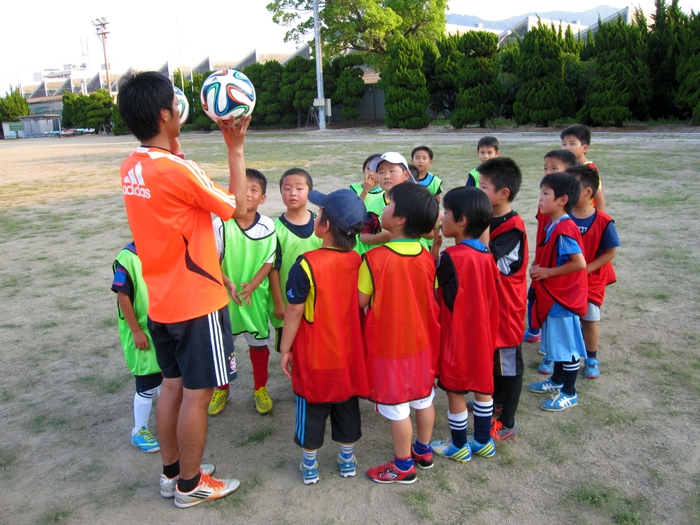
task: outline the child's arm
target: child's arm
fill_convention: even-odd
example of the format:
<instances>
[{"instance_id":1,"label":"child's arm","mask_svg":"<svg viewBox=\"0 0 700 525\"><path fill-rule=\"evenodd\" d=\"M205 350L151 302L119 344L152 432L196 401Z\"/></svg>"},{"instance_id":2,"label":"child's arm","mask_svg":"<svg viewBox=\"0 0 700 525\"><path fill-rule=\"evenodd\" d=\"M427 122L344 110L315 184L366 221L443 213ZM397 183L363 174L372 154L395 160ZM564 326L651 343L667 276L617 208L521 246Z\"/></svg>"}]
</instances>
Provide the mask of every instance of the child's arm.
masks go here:
<instances>
[{"instance_id":1,"label":"child's arm","mask_svg":"<svg viewBox=\"0 0 700 525\"><path fill-rule=\"evenodd\" d=\"M362 187L362 191L359 197L364 201L367 195L377 184L370 175L365 175L363 182L361 183Z\"/></svg>"},{"instance_id":2,"label":"child's arm","mask_svg":"<svg viewBox=\"0 0 700 525\"><path fill-rule=\"evenodd\" d=\"M611 249L603 250L602 254L586 266L587 273L591 273L597 270L609 262L614 258L616 250L615 248L609 248Z\"/></svg>"},{"instance_id":3,"label":"child's arm","mask_svg":"<svg viewBox=\"0 0 700 525\"><path fill-rule=\"evenodd\" d=\"M284 328L280 345L281 361L281 367L284 375L291 379L292 377L291 373L293 364L293 360L291 350L292 344L295 338L299 328L305 307L305 302L298 304L289 304L284 315Z\"/></svg>"},{"instance_id":4,"label":"child's arm","mask_svg":"<svg viewBox=\"0 0 700 525\"><path fill-rule=\"evenodd\" d=\"M272 268L269 275L270 288L274 306L273 307L273 314L275 318L283 320L285 316L286 305L282 295L279 269Z\"/></svg>"},{"instance_id":5,"label":"child's arm","mask_svg":"<svg viewBox=\"0 0 700 525\"><path fill-rule=\"evenodd\" d=\"M606 206L604 194L603 189L602 187L599 187L596 192L594 196L595 202L596 200L596 205L595 207L597 210L604 211Z\"/></svg>"},{"instance_id":6,"label":"child's arm","mask_svg":"<svg viewBox=\"0 0 700 525\"><path fill-rule=\"evenodd\" d=\"M127 324L132 334L136 348L140 350L148 350L150 347L148 339L142 329L137 320L131 301L127 295L122 292L117 292L118 305Z\"/></svg>"},{"instance_id":7,"label":"child's arm","mask_svg":"<svg viewBox=\"0 0 700 525\"><path fill-rule=\"evenodd\" d=\"M239 306L244 300L247 305L251 305L251 297L253 293L268 275L272 268L272 263L265 263L249 282L245 283L241 283L241 290L238 294Z\"/></svg>"},{"instance_id":8,"label":"child's arm","mask_svg":"<svg viewBox=\"0 0 700 525\"><path fill-rule=\"evenodd\" d=\"M567 275L581 270L586 269L586 263L583 254L579 253L569 254L570 260L561 266L554 268L544 267L537 265L532 265L530 269L530 276L532 280L542 280L563 275Z\"/></svg>"},{"instance_id":9,"label":"child's arm","mask_svg":"<svg viewBox=\"0 0 700 525\"><path fill-rule=\"evenodd\" d=\"M360 239L363 243L372 245L377 244L385 244L391 241L391 235L389 231L384 230L376 234L364 233L360 234Z\"/></svg>"}]
</instances>

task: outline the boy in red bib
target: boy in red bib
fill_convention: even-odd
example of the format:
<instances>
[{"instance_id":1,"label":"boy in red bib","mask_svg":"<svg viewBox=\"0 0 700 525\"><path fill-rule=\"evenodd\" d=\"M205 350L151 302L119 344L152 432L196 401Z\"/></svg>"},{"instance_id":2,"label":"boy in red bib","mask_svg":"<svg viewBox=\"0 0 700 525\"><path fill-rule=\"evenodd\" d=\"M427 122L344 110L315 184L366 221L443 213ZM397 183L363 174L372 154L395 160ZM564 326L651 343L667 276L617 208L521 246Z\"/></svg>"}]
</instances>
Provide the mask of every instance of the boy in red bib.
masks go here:
<instances>
[{"instance_id":1,"label":"boy in red bib","mask_svg":"<svg viewBox=\"0 0 700 525\"><path fill-rule=\"evenodd\" d=\"M579 320L587 311L587 287L586 266L579 229L568 214L580 197L580 183L566 173L553 173L544 177L540 185L541 191L539 202L539 212L551 218L545 229L546 236L542 244L537 246L535 262L530 269L530 276L534 284L535 296L533 307L533 326L542 329L541 349L554 364L552 378L528 385L528 390L537 393L553 393L553 397L541 404L541 409L549 411L560 411L579 403L575 384L581 356L586 354Z\"/></svg>"},{"instance_id":2,"label":"boy in red bib","mask_svg":"<svg viewBox=\"0 0 700 525\"><path fill-rule=\"evenodd\" d=\"M410 484L417 480L416 466L426 469L434 466L430 441L434 424L433 387L439 347L440 328L438 320L439 310L434 294L435 266L433 256L419 244L418 238L433 231L439 213L437 201L427 189L417 184L398 184L388 192L389 202L382 212L381 225L391 236L391 241L364 254L358 280L359 304L361 308L369 306L364 329L369 387L369 399L376 403L377 411L390 420L394 449L394 459L386 464L368 469L367 474L374 482ZM410 408L416 409L417 441L411 446L413 430L410 415Z\"/></svg>"},{"instance_id":3,"label":"boy in red bib","mask_svg":"<svg viewBox=\"0 0 700 525\"><path fill-rule=\"evenodd\" d=\"M615 255L616 248L620 243L613 219L604 212L595 208L592 204L591 199L599 185L599 177L596 170L587 166L576 166L565 171L581 182L581 197L572 210L572 218L578 227L582 237L584 256L587 264L588 286L588 309L581 321L586 348L585 369L585 378L594 379L600 376L599 363L597 356L599 338L598 325L600 318L600 312L604 299L606 286L617 281L611 262Z\"/></svg>"},{"instance_id":4,"label":"boy in red bib","mask_svg":"<svg viewBox=\"0 0 700 525\"><path fill-rule=\"evenodd\" d=\"M357 235L364 225L366 209L361 199L350 189L341 189L326 195L316 191L309 192L309 201L322 207L314 223L314 234L323 241L322 247L302 254L290 269L286 290L288 303L280 348L282 372L291 379L296 398L297 413L295 442L303 448L303 459L300 467L304 484L313 484L319 481L317 451L323 444L326 419L331 416L332 439L342 444L337 460L341 477L356 476L356 461L353 451L354 444L361 436L361 424L358 397L367 397L369 393L358 303L357 281L361 258L353 249Z\"/></svg>"},{"instance_id":5,"label":"boy in red bib","mask_svg":"<svg viewBox=\"0 0 700 525\"><path fill-rule=\"evenodd\" d=\"M452 439L432 442L431 446L436 454L464 463L474 454L484 457L493 457L496 452L494 440L490 437L494 386L493 366L499 323L499 299L497 294L498 270L488 249L479 239L491 224L493 209L486 194L476 187L460 187L449 191L444 197L443 236L455 238L455 246L447 248L440 256L437 263L438 301L440 308L441 340L437 374L439 387L448 392L448 420ZM474 439L467 443L467 407L464 393L475 392L474 415Z\"/></svg>"}]
</instances>

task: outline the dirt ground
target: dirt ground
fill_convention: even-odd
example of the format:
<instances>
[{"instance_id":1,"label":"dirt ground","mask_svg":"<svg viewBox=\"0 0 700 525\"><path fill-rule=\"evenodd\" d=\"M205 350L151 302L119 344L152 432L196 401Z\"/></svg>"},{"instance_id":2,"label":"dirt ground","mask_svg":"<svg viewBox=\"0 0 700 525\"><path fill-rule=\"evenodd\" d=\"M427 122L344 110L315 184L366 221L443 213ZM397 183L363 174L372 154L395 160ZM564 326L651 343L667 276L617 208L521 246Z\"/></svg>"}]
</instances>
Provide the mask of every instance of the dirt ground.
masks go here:
<instances>
[{"instance_id":1,"label":"dirt ground","mask_svg":"<svg viewBox=\"0 0 700 525\"><path fill-rule=\"evenodd\" d=\"M240 478L242 488L223 500L180 511L158 493L157 482L161 466L159 454L145 455L129 444L134 386L121 354L116 325L116 297L110 290L112 260L130 239L120 189L119 164L137 145L132 136L0 141L0 523L214 523L405 524L409 523L600 524L700 523L700 318L698 301L700 297L700 135L690 130L595 132L589 157L601 168L609 214L614 216L622 242L614 262L619 281L609 288L601 324L601 379L578 381L580 405L559 414L540 411L542 397L523 391L517 418L521 434L513 441L498 443L497 456L460 465L441 458L411 486L378 486L363 475L365 469L390 459L392 452L388 423L363 402L363 439L355 446L360 468L356 478L340 479L334 464L338 446L328 438L319 453L321 482L304 487L298 470L300 451L293 442L295 408L290 382L280 372L278 355L271 357L269 389L276 406L270 415L260 417L253 407L250 364L245 347L238 347L239 378L232 386L234 397L222 414L211 419L204 461L216 463L219 476ZM329 191L359 180L363 158L372 153L396 149L408 156L413 147L423 143L435 149L433 172L443 178L445 190L464 183L467 172L475 166L477 133L432 129L427 132L396 132L373 128L291 133L250 132L246 145L246 162L269 176L268 199L259 211L276 218L283 210L277 184L284 169L306 166L319 190ZM531 239L544 153L559 146L558 131L497 131L503 154L514 158L524 171L524 184L513 206L525 217ZM220 182L227 180L226 155L220 133L183 135L183 150ZM435 439L448 437L446 396L438 391ZM541 379L536 370L538 345L525 345L525 383Z\"/></svg>"}]
</instances>

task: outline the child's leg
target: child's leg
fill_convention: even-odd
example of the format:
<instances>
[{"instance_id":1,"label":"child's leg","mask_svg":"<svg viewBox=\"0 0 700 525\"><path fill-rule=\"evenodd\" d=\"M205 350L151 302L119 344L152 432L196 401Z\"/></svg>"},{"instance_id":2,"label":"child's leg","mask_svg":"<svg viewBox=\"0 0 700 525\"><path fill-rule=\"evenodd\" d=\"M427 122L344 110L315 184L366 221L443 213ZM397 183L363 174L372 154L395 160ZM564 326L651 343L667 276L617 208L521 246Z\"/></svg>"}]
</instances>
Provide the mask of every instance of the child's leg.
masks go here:
<instances>
[{"instance_id":1,"label":"child's leg","mask_svg":"<svg viewBox=\"0 0 700 525\"><path fill-rule=\"evenodd\" d=\"M596 353L598 349L599 339L598 321L590 321L582 320L581 323L583 330L583 335L586 348L587 358L597 359Z\"/></svg>"},{"instance_id":2,"label":"child's leg","mask_svg":"<svg viewBox=\"0 0 700 525\"><path fill-rule=\"evenodd\" d=\"M474 440L479 443L483 444L488 442L490 438L491 425L491 421L493 413L493 400L491 395L475 393L475 399L473 415L474 415Z\"/></svg>"},{"instance_id":3,"label":"child's leg","mask_svg":"<svg viewBox=\"0 0 700 525\"><path fill-rule=\"evenodd\" d=\"M309 403L302 396L296 396L296 429L294 442L301 447L303 456L300 468L304 484L313 484L319 481L317 457L317 450L323 445L326 421L331 409L330 405Z\"/></svg>"},{"instance_id":4,"label":"child's leg","mask_svg":"<svg viewBox=\"0 0 700 525\"><path fill-rule=\"evenodd\" d=\"M390 424L394 449L394 461L366 470L369 478L378 483L390 483L413 484L417 479L415 467L411 452L412 424L410 418L410 407L408 402L397 405L385 405L377 404L376 408L379 413L390 420Z\"/></svg>"},{"instance_id":5,"label":"child's leg","mask_svg":"<svg viewBox=\"0 0 700 525\"><path fill-rule=\"evenodd\" d=\"M532 308L534 304L534 300L535 296L534 290L531 285L528 291L527 313L527 317L528 327L525 331L525 334L523 342L538 342L541 333L540 329L532 328Z\"/></svg>"},{"instance_id":6,"label":"child's leg","mask_svg":"<svg viewBox=\"0 0 700 525\"><path fill-rule=\"evenodd\" d=\"M159 391L160 386L162 383L162 376L160 372L143 376L135 376L136 390L133 401L134 426L131 433L131 443L142 451L147 452L156 452L160 449L160 445L148 429L148 423L152 407L154 397Z\"/></svg>"},{"instance_id":7,"label":"child's leg","mask_svg":"<svg viewBox=\"0 0 700 525\"><path fill-rule=\"evenodd\" d=\"M142 392L136 392L134 398L133 404L134 420L134 426L132 430L132 435L136 434L141 428L148 428L148 423L152 407L154 397L157 389L156 388Z\"/></svg>"},{"instance_id":8,"label":"child's leg","mask_svg":"<svg viewBox=\"0 0 700 525\"><path fill-rule=\"evenodd\" d=\"M266 387L268 379L268 366L270 351L267 345L260 345L260 343L266 343L267 341L256 340L251 334L245 333L245 339L249 346L249 355L253 370L254 388L254 398L257 411L262 414L270 412L273 408L273 404Z\"/></svg>"},{"instance_id":9,"label":"child's leg","mask_svg":"<svg viewBox=\"0 0 700 525\"><path fill-rule=\"evenodd\" d=\"M390 423L395 458L399 460L409 460L412 464L411 455L411 445L413 430L412 423L409 416L401 420L392 420Z\"/></svg>"},{"instance_id":10,"label":"child's leg","mask_svg":"<svg viewBox=\"0 0 700 525\"><path fill-rule=\"evenodd\" d=\"M575 384L580 366L580 360L572 358L571 362L567 363L562 363L563 375L563 385L562 392L572 397L576 392Z\"/></svg>"},{"instance_id":11,"label":"child's leg","mask_svg":"<svg viewBox=\"0 0 700 525\"><path fill-rule=\"evenodd\" d=\"M509 377L501 377L500 379L503 385L503 400L502 411L498 419L504 427L511 429L515 426L515 416L518 406L523 383L523 375Z\"/></svg>"},{"instance_id":12,"label":"child's leg","mask_svg":"<svg viewBox=\"0 0 700 525\"><path fill-rule=\"evenodd\" d=\"M466 406L466 401L464 395L452 392L447 392L448 400L448 422L451 432L452 444L459 449L463 447L466 443L468 419L468 414Z\"/></svg>"},{"instance_id":13,"label":"child's leg","mask_svg":"<svg viewBox=\"0 0 700 525\"><path fill-rule=\"evenodd\" d=\"M330 410L331 426L332 431L331 435L333 440L340 443L340 449L337 461L340 476L344 478L355 476L357 460L354 456L354 443L361 438L361 418L358 397L353 397L346 402L333 404Z\"/></svg>"}]
</instances>

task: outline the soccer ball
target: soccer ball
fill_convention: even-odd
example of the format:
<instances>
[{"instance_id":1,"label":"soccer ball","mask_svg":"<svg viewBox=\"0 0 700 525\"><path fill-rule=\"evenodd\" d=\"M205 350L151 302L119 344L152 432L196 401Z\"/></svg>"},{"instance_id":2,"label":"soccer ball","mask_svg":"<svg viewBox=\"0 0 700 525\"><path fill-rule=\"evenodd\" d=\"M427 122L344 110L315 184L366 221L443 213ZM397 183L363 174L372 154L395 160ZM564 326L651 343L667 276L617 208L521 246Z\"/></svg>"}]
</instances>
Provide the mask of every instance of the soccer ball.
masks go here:
<instances>
[{"instance_id":1,"label":"soccer ball","mask_svg":"<svg viewBox=\"0 0 700 525\"><path fill-rule=\"evenodd\" d=\"M177 87L173 85L173 89L177 100L177 105L179 113L179 120L181 126L185 124L188 118L189 114L189 104L187 99L184 93Z\"/></svg>"},{"instance_id":2,"label":"soccer ball","mask_svg":"<svg viewBox=\"0 0 700 525\"><path fill-rule=\"evenodd\" d=\"M200 93L202 106L206 114L215 121L217 117L225 120L252 113L256 100L256 96L254 87L246 75L236 70L230 69L224 69L212 73L204 82Z\"/></svg>"}]
</instances>

